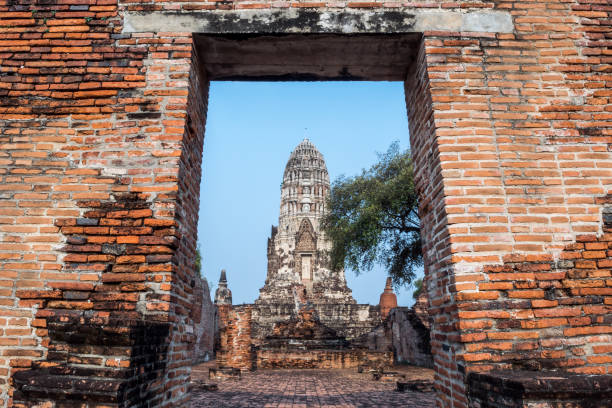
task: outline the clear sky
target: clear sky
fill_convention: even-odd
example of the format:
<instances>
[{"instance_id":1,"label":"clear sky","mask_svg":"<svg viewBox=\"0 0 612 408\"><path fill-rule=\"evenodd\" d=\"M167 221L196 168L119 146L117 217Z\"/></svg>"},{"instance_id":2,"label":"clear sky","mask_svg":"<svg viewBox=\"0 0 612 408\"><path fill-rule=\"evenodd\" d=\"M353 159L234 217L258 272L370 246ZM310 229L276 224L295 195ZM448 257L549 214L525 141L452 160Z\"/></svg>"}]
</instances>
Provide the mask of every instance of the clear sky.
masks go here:
<instances>
[{"instance_id":1,"label":"clear sky","mask_svg":"<svg viewBox=\"0 0 612 408\"><path fill-rule=\"evenodd\" d=\"M211 86L203 158L203 171L198 232L202 253L203 275L209 280L212 296L217 286L220 270L226 269L234 304L253 303L265 281L267 268L266 248L271 226L278 223L281 184L284 168L291 152L306 135L325 157L331 181L341 175L355 175L377 161L377 152L385 152L393 141L399 140L401 149L409 148L409 134L402 82L213 82ZM378 304L387 273L380 267L357 276L351 271L346 271L347 281L358 303ZM399 306L412 305L412 286L397 292Z\"/></svg>"}]
</instances>

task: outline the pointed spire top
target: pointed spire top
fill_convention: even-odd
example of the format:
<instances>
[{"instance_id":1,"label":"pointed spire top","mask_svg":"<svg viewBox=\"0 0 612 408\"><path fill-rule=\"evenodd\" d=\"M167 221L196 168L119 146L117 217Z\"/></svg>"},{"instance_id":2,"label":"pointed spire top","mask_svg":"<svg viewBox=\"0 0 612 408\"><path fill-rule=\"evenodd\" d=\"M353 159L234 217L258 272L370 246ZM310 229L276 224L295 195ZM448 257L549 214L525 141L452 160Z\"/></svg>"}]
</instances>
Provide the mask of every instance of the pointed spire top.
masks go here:
<instances>
[{"instance_id":1,"label":"pointed spire top","mask_svg":"<svg viewBox=\"0 0 612 408\"><path fill-rule=\"evenodd\" d=\"M318 156L322 159L323 157L316 147L309 139L306 135L305 135L302 141L295 147L290 156L290 161L292 157L301 156Z\"/></svg>"},{"instance_id":2,"label":"pointed spire top","mask_svg":"<svg viewBox=\"0 0 612 408\"><path fill-rule=\"evenodd\" d=\"M386 282L385 288L385 292L392 292L392 279L391 277L387 277Z\"/></svg>"},{"instance_id":3,"label":"pointed spire top","mask_svg":"<svg viewBox=\"0 0 612 408\"><path fill-rule=\"evenodd\" d=\"M215 292L215 304L220 305L232 305L232 294L228 287L226 277L226 273L225 269L221 269L221 275L219 280L219 284Z\"/></svg>"},{"instance_id":4,"label":"pointed spire top","mask_svg":"<svg viewBox=\"0 0 612 408\"><path fill-rule=\"evenodd\" d=\"M397 302L397 298L392 288L392 278L388 277L386 281L386 285L384 290L380 297L379 306L380 308L381 318L386 319L390 311L398 306Z\"/></svg>"}]
</instances>

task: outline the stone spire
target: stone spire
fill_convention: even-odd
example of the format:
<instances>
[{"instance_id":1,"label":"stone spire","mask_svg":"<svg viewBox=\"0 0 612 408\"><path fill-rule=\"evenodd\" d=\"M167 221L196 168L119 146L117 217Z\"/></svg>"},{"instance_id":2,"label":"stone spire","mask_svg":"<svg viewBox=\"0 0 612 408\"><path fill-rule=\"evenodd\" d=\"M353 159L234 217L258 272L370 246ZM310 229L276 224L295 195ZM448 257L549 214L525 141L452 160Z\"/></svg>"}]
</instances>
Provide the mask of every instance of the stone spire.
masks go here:
<instances>
[{"instance_id":1,"label":"stone spire","mask_svg":"<svg viewBox=\"0 0 612 408\"><path fill-rule=\"evenodd\" d=\"M379 303L381 316L383 319L386 318L390 311L392 309L398 306L397 302L397 298L392 288L392 281L391 277L387 277L385 288L383 292L380 296L380 300Z\"/></svg>"},{"instance_id":2,"label":"stone spire","mask_svg":"<svg viewBox=\"0 0 612 408\"><path fill-rule=\"evenodd\" d=\"M330 183L324 157L306 137L292 152L285 167L281 189L281 197L279 223L279 233L289 233L296 234L300 219L308 218L318 233L319 227L319 221L325 212L325 201L330 188Z\"/></svg>"},{"instance_id":3,"label":"stone spire","mask_svg":"<svg viewBox=\"0 0 612 408\"><path fill-rule=\"evenodd\" d=\"M215 304L220 305L232 305L232 294L227 285L226 271L223 269L220 276L218 287L215 293Z\"/></svg>"},{"instance_id":4,"label":"stone spire","mask_svg":"<svg viewBox=\"0 0 612 408\"><path fill-rule=\"evenodd\" d=\"M280 212L277 226L272 226L267 245L267 277L252 310L252 335L258 345L262 345L266 338L277 329L284 327L288 330L314 330L314 320L334 331L339 336L350 340L360 338L382 322L378 306L357 304L346 282L344 270L332 270L329 261L332 246L320 224L327 212L326 202L330 189L330 182L324 157L306 137L290 154L284 170L280 191Z\"/></svg>"},{"instance_id":5,"label":"stone spire","mask_svg":"<svg viewBox=\"0 0 612 408\"><path fill-rule=\"evenodd\" d=\"M260 301L278 301L280 296L293 303L292 287L296 285L302 286L310 301L316 298L323 302L356 303L346 285L344 271L331 271L329 265L329 255L332 245L319 225L326 212L326 200L330 190L330 181L324 157L312 142L305 138L291 153L285 167L281 188L280 207L278 227L272 227L272 235L268 241L268 270L266 284L260 291Z\"/></svg>"}]
</instances>

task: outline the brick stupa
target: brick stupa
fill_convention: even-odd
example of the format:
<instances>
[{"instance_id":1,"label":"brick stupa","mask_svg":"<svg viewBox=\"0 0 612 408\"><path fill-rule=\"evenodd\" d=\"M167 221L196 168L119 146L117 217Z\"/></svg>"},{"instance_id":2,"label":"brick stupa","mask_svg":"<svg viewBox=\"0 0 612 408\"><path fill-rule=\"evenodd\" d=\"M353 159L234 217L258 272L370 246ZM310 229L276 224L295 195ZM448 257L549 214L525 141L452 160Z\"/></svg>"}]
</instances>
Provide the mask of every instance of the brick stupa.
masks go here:
<instances>
[{"instance_id":1,"label":"brick stupa","mask_svg":"<svg viewBox=\"0 0 612 408\"><path fill-rule=\"evenodd\" d=\"M393 291L392 286L392 280L389 276L386 281L386 285L384 290L380 297L379 303L381 316L384 320L387 317L390 311L398 306L397 301L397 297Z\"/></svg>"}]
</instances>

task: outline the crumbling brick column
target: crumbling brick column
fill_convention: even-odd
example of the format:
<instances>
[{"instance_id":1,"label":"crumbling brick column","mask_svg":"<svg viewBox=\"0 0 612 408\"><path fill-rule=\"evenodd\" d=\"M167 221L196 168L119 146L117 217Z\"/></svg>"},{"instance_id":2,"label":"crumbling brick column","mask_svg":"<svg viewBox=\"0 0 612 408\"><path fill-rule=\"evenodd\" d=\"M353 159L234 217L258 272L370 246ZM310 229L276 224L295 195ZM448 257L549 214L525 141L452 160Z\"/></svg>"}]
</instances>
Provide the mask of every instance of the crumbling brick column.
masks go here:
<instances>
[{"instance_id":1,"label":"crumbling brick column","mask_svg":"<svg viewBox=\"0 0 612 408\"><path fill-rule=\"evenodd\" d=\"M227 367L239 369L242 371L250 371L254 369L255 358L252 347L251 327L252 307L251 305L233 307L230 305L218 305L219 347L217 354L217 363L219 367Z\"/></svg>"}]
</instances>

